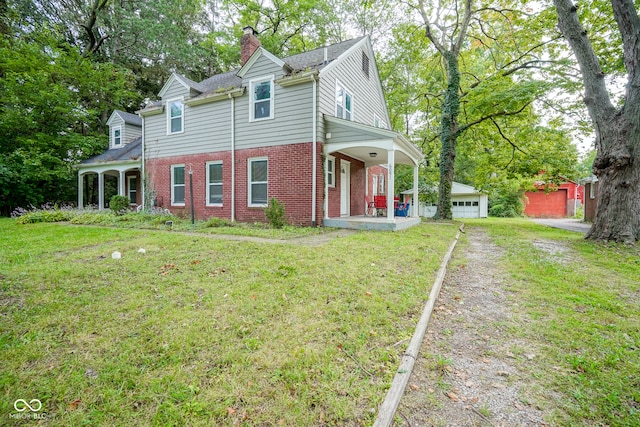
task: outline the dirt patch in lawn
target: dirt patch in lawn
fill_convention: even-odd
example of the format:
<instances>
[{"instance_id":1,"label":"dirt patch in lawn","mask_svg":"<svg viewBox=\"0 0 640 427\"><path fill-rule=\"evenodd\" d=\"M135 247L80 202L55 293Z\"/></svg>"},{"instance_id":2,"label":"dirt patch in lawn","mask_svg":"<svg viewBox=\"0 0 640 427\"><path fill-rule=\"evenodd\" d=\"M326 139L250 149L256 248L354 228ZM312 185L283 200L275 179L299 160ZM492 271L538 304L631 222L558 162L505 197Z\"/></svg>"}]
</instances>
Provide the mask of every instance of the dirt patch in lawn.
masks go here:
<instances>
[{"instance_id":1,"label":"dirt patch in lawn","mask_svg":"<svg viewBox=\"0 0 640 427\"><path fill-rule=\"evenodd\" d=\"M421 351L397 412L397 426L546 426L543 411L534 404L529 394L532 379L523 367L537 356L535 347L517 337L518 311L509 300L504 279L497 262L502 252L482 230L471 228L466 233L468 242L457 248L435 307Z\"/></svg>"}]
</instances>

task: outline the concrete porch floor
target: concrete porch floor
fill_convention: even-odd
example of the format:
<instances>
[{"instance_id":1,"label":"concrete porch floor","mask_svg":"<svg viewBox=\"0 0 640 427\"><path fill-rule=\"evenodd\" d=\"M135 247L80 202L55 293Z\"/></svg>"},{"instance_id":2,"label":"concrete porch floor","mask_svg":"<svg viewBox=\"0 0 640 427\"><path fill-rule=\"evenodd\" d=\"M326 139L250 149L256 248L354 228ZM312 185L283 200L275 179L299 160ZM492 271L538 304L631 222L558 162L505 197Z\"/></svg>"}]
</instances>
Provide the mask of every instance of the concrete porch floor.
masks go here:
<instances>
[{"instance_id":1,"label":"concrete porch floor","mask_svg":"<svg viewBox=\"0 0 640 427\"><path fill-rule=\"evenodd\" d=\"M323 219L323 226L328 227L362 230L391 231L396 231L403 230L421 223L421 217L396 217L391 221L385 217L361 216L348 216L350 217L328 218Z\"/></svg>"}]
</instances>

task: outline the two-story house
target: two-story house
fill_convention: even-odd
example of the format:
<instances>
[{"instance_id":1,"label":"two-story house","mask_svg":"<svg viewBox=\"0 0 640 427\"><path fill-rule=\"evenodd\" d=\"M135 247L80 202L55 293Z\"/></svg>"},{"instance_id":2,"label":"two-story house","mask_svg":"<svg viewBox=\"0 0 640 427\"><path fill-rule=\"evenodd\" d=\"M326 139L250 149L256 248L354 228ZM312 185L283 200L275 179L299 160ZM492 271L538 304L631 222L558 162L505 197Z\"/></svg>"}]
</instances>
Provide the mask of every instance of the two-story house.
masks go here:
<instances>
[{"instance_id":1,"label":"two-story house","mask_svg":"<svg viewBox=\"0 0 640 427\"><path fill-rule=\"evenodd\" d=\"M367 203L379 189L385 190L388 200L394 200L394 164L406 164L414 166L414 182L423 156L419 149L399 133L389 130L389 118L371 44L366 36L280 59L262 47L252 28L247 27L241 41L241 68L197 82L176 73L172 74L159 93L159 100L138 111L141 122L141 148L143 155L138 169L108 169L112 175L118 175L120 194L129 194L135 184L135 194L152 193L157 204L176 214L190 215L192 195L195 217L202 219L213 216L244 222L265 221L264 208L272 197L284 203L289 223L304 225L337 225L340 218L365 215ZM122 112L113 113L122 120L110 119L111 151L117 150L116 138L123 142L129 135ZM102 161L99 156L80 165L78 173L108 173L95 167ZM379 174L386 185L371 187L370 173ZM394 209L387 209L386 220L394 224ZM133 175L147 178L125 183Z\"/></svg>"}]
</instances>

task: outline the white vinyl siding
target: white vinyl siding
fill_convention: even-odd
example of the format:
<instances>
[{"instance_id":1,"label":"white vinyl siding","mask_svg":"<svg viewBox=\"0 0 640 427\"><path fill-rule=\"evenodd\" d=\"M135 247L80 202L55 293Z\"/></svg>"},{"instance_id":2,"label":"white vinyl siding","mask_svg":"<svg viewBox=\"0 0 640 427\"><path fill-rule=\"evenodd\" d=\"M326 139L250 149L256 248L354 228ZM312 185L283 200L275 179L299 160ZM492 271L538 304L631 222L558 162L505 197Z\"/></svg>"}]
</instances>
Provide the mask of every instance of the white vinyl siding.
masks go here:
<instances>
[{"instance_id":1,"label":"white vinyl siding","mask_svg":"<svg viewBox=\"0 0 640 427\"><path fill-rule=\"evenodd\" d=\"M248 207L265 207L268 203L268 160L265 156L260 158L256 158L248 159Z\"/></svg>"},{"instance_id":2,"label":"white vinyl siding","mask_svg":"<svg viewBox=\"0 0 640 427\"><path fill-rule=\"evenodd\" d=\"M185 165L171 165L171 204L175 206L184 206L185 202Z\"/></svg>"},{"instance_id":3,"label":"white vinyl siding","mask_svg":"<svg viewBox=\"0 0 640 427\"><path fill-rule=\"evenodd\" d=\"M334 63L329 64L330 68L325 71L321 71L319 81L319 113L326 115L340 117L336 113L336 85L337 81L350 91L354 98L354 112L353 121L371 126L374 113L389 127L385 98L378 77L378 72L374 57L365 47L368 42L363 42L359 49L355 49L333 66ZM369 68L370 75L368 79L363 70L363 51L369 56ZM319 126L320 136L325 130L323 121L320 121Z\"/></svg>"},{"instance_id":4,"label":"white vinyl siding","mask_svg":"<svg viewBox=\"0 0 640 427\"><path fill-rule=\"evenodd\" d=\"M167 106L166 110L167 118L167 134L169 135L176 134L184 132L184 105L181 99L173 100L167 101Z\"/></svg>"},{"instance_id":5,"label":"white vinyl siding","mask_svg":"<svg viewBox=\"0 0 640 427\"><path fill-rule=\"evenodd\" d=\"M206 171L207 179L206 198L207 196L206 204L209 206L222 206L223 202L223 163L220 161L206 163L207 170Z\"/></svg>"},{"instance_id":6,"label":"white vinyl siding","mask_svg":"<svg viewBox=\"0 0 640 427\"><path fill-rule=\"evenodd\" d=\"M268 77L259 79L252 80L249 85L250 89L250 111L249 113L250 121L266 120L274 118L274 75Z\"/></svg>"},{"instance_id":7,"label":"white vinyl siding","mask_svg":"<svg viewBox=\"0 0 640 427\"><path fill-rule=\"evenodd\" d=\"M353 96L351 92L341 83L338 80L336 83L336 117L348 120L354 120L353 107Z\"/></svg>"},{"instance_id":8,"label":"white vinyl siding","mask_svg":"<svg viewBox=\"0 0 640 427\"><path fill-rule=\"evenodd\" d=\"M118 126L113 128L113 146L116 147L120 147L122 144L122 130L121 126Z\"/></svg>"},{"instance_id":9,"label":"white vinyl siding","mask_svg":"<svg viewBox=\"0 0 640 427\"><path fill-rule=\"evenodd\" d=\"M335 187L335 157L329 155L328 157L327 155L326 165L327 185L332 188Z\"/></svg>"}]
</instances>

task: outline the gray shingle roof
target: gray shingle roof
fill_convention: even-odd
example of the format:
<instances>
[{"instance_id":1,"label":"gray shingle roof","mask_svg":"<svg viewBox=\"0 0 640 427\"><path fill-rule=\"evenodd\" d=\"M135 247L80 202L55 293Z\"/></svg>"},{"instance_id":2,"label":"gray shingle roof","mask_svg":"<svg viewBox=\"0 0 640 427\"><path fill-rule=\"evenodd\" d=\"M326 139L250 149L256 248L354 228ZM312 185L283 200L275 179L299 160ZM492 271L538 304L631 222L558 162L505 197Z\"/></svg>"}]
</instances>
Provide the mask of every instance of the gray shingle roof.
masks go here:
<instances>
[{"instance_id":1,"label":"gray shingle roof","mask_svg":"<svg viewBox=\"0 0 640 427\"><path fill-rule=\"evenodd\" d=\"M121 161L131 161L140 160L142 153L142 138L138 137L120 148L113 149L109 149L100 154L84 160L80 162L81 165L96 164Z\"/></svg>"},{"instance_id":2,"label":"gray shingle roof","mask_svg":"<svg viewBox=\"0 0 640 427\"><path fill-rule=\"evenodd\" d=\"M364 36L298 54L292 55L282 59L293 72L310 70L320 70L333 61L364 38ZM201 93L193 99L211 94L219 90L226 90L242 87L242 78L238 77L237 72L241 69L236 69L229 72L218 74L208 78L198 83L182 75L177 75L193 89ZM155 101L147 104L146 108L153 108L162 105L163 101ZM325 50L326 52L326 62L325 59Z\"/></svg>"},{"instance_id":3,"label":"gray shingle roof","mask_svg":"<svg viewBox=\"0 0 640 427\"><path fill-rule=\"evenodd\" d=\"M284 62L294 71L302 71L308 68L320 70L333 61L365 37L361 37L349 40L298 54L283 58ZM325 48L327 52L327 63L324 62L324 58Z\"/></svg>"},{"instance_id":4,"label":"gray shingle roof","mask_svg":"<svg viewBox=\"0 0 640 427\"><path fill-rule=\"evenodd\" d=\"M115 111L125 122L125 123L141 127L142 125L142 119L138 115L126 112L119 110L115 110Z\"/></svg>"}]
</instances>

